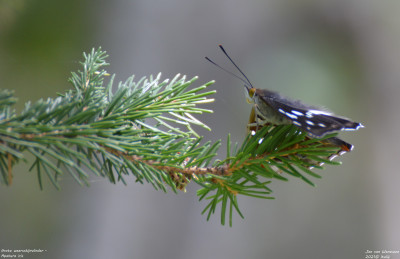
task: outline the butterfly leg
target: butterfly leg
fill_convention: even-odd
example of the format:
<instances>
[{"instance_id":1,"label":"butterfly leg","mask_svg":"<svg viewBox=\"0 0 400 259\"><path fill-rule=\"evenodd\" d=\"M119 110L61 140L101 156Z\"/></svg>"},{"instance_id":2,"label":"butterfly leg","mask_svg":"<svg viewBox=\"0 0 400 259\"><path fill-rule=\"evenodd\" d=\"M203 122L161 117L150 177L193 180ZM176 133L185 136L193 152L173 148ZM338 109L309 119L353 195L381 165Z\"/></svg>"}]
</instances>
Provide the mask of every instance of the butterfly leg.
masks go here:
<instances>
[{"instance_id":1,"label":"butterfly leg","mask_svg":"<svg viewBox=\"0 0 400 259\"><path fill-rule=\"evenodd\" d=\"M255 112L254 106L253 106L250 113L249 120L247 126L247 132L252 132L257 130L257 126Z\"/></svg>"},{"instance_id":2,"label":"butterfly leg","mask_svg":"<svg viewBox=\"0 0 400 259\"><path fill-rule=\"evenodd\" d=\"M248 124L247 123L247 128L248 132L255 132L263 126L267 124L268 124L268 122L264 116L259 112L258 111L257 106L258 105L254 104L251 110L251 111Z\"/></svg>"}]
</instances>

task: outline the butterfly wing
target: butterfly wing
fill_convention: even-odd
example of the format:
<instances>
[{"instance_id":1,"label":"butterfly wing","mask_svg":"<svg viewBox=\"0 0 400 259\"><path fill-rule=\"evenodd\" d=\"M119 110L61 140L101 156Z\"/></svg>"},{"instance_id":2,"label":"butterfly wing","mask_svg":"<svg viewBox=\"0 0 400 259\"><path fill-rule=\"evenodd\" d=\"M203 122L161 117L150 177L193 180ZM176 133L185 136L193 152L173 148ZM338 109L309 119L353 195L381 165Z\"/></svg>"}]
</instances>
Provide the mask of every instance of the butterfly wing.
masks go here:
<instances>
[{"instance_id":1,"label":"butterfly wing","mask_svg":"<svg viewBox=\"0 0 400 259\"><path fill-rule=\"evenodd\" d=\"M261 96L262 99L272 108L278 113L292 121L292 123L306 132L312 137L321 138L327 134L343 130L357 130L364 125L360 124L362 123L354 122L348 119L336 116L328 112L316 109L313 107L308 107L298 101L293 101L286 99L277 98L277 96Z\"/></svg>"}]
</instances>

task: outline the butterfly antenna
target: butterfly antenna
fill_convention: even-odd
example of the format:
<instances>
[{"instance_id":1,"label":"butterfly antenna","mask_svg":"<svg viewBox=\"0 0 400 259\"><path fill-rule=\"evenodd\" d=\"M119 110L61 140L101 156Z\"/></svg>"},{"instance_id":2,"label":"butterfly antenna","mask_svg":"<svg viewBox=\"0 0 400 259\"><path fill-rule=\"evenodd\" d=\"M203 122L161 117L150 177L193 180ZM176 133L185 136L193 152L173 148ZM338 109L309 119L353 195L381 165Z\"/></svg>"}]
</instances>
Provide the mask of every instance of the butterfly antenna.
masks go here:
<instances>
[{"instance_id":1,"label":"butterfly antenna","mask_svg":"<svg viewBox=\"0 0 400 259\"><path fill-rule=\"evenodd\" d=\"M211 63L227 73L242 81L245 85L247 88L248 82L244 80L244 79L229 71L217 64L209 58L207 57L205 57L207 61L208 60Z\"/></svg>"},{"instance_id":2,"label":"butterfly antenna","mask_svg":"<svg viewBox=\"0 0 400 259\"><path fill-rule=\"evenodd\" d=\"M239 68L229 55L228 55L226 51L223 47L222 45L219 45L220 48L226 56L231 62L238 70L244 77L249 85L252 87L250 88L254 88L250 81L240 68Z\"/></svg>"}]
</instances>

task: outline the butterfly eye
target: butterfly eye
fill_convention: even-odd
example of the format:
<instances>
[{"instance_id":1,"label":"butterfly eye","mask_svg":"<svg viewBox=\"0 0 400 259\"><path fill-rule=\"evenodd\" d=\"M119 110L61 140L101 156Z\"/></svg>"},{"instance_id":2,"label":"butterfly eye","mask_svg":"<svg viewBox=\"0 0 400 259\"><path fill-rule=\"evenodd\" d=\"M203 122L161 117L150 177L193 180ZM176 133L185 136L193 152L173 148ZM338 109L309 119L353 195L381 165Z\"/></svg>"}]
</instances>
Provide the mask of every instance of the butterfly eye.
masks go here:
<instances>
[{"instance_id":1,"label":"butterfly eye","mask_svg":"<svg viewBox=\"0 0 400 259\"><path fill-rule=\"evenodd\" d=\"M248 91L249 97L252 98L253 98L254 95L256 91L256 88L252 87L254 88L250 88Z\"/></svg>"}]
</instances>

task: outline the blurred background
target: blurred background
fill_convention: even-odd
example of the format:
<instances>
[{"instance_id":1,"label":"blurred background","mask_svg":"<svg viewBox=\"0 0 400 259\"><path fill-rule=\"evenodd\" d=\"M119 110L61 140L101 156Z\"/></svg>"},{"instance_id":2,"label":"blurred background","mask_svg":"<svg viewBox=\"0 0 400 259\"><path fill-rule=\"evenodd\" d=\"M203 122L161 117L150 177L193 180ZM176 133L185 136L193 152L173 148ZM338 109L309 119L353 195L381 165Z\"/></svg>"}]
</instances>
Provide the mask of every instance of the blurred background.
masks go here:
<instances>
[{"instance_id":1,"label":"blurred background","mask_svg":"<svg viewBox=\"0 0 400 259\"><path fill-rule=\"evenodd\" d=\"M103 179L94 178L90 187L81 187L66 174L61 183L62 190L57 192L47 180L43 191L39 190L36 174L28 172L29 164L20 164L14 171L14 184L10 187L0 186L0 249L43 249L48 251L40 254L25 254L25 258L293 258L364 258L367 250L400 250L399 166L395 164L399 158L400 62L400 2L387 0L378 1L358 0L295 0L239 1L235 0L105 1L0 0L0 87L14 90L19 101L16 107L20 112L26 102L51 97L72 87L67 80L71 72L78 69L83 53L100 46L110 54L108 71L117 75L118 82L133 74L138 78L162 72L165 79L180 73L191 77L200 76L195 86L216 79L210 89L216 89L215 103L204 106L215 112L199 117L212 128L212 133L198 128L200 134L211 140L224 139L231 132L233 141L241 142L245 135L245 127L251 107L245 100L241 82L210 64L203 57L208 56L221 65L233 69L216 45L222 44L251 80L254 86L274 90L308 103L327 107L336 113L364 123L365 127L359 131L341 134L344 139L355 145L355 150L340 158L342 166L330 166L320 172L322 179L315 180L317 187L313 188L294 177L288 182L274 181L271 186L277 200L260 200L239 196L239 205L246 219L235 216L232 228L220 225L219 210L208 223L201 213L206 203L197 201L195 184L189 184L187 193L179 193L155 191L150 185L139 185L131 177L126 186L121 183L114 185ZM225 149L221 147L220 156L224 155Z\"/></svg>"}]
</instances>

